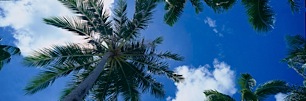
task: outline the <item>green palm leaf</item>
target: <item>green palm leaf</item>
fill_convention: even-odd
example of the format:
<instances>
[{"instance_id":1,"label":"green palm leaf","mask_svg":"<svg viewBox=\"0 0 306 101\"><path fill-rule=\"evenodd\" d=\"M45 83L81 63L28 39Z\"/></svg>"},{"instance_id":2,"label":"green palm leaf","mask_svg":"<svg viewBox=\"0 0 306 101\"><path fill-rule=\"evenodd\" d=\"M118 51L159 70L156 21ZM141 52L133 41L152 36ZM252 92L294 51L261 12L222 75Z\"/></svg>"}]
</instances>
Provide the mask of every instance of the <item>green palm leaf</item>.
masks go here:
<instances>
[{"instance_id":1,"label":"green palm leaf","mask_svg":"<svg viewBox=\"0 0 306 101\"><path fill-rule=\"evenodd\" d=\"M30 66L45 67L51 65L59 65L69 63L77 63L81 61L85 62L89 60L93 60L93 56L101 56L98 54L94 53L94 49L88 49L84 47L80 46L76 44L70 44L66 46L53 46L53 48L46 48L39 51L37 51L31 56L25 57L24 62L26 65Z\"/></svg>"},{"instance_id":2,"label":"green palm leaf","mask_svg":"<svg viewBox=\"0 0 306 101\"><path fill-rule=\"evenodd\" d=\"M55 26L60 28L67 29L69 31L74 32L81 36L91 36L90 34L91 30L85 22L80 20L80 19L64 17L53 17L51 18L46 18L45 17L44 22L47 24Z\"/></svg>"},{"instance_id":3,"label":"green palm leaf","mask_svg":"<svg viewBox=\"0 0 306 101\"><path fill-rule=\"evenodd\" d=\"M272 80L274 81L270 81L258 86L255 92L255 95L258 96L258 99L263 99L268 97L266 96L273 95L274 95L278 93L287 93L291 91L291 87L287 85L288 84L284 81L276 80Z\"/></svg>"},{"instance_id":4,"label":"green palm leaf","mask_svg":"<svg viewBox=\"0 0 306 101\"><path fill-rule=\"evenodd\" d=\"M167 0L165 7L166 13L164 16L164 20L168 25L173 26L174 24L178 19L181 14L182 14L184 6L185 6L186 0Z\"/></svg>"},{"instance_id":5,"label":"green palm leaf","mask_svg":"<svg viewBox=\"0 0 306 101\"><path fill-rule=\"evenodd\" d=\"M205 90L204 93L206 95L207 99L207 101L235 101L233 98L227 95L226 95L214 90Z\"/></svg>"},{"instance_id":6,"label":"green palm leaf","mask_svg":"<svg viewBox=\"0 0 306 101\"><path fill-rule=\"evenodd\" d=\"M19 56L20 52L20 49L16 47L7 45L0 45L0 70L1 70L4 64L9 63L12 55L16 55L17 53Z\"/></svg>"},{"instance_id":7,"label":"green palm leaf","mask_svg":"<svg viewBox=\"0 0 306 101\"><path fill-rule=\"evenodd\" d=\"M290 5L291 10L293 13L301 11L300 10L300 6L299 1L301 0L288 0L288 1Z\"/></svg>"},{"instance_id":8,"label":"green palm leaf","mask_svg":"<svg viewBox=\"0 0 306 101\"><path fill-rule=\"evenodd\" d=\"M212 8L216 13L220 13L225 11L229 9L233 6L236 1L237 0L204 0L208 6Z\"/></svg>"},{"instance_id":9,"label":"green palm leaf","mask_svg":"<svg viewBox=\"0 0 306 101\"><path fill-rule=\"evenodd\" d=\"M255 30L261 32L266 32L272 29L273 29L274 23L274 14L271 8L268 4L269 1L267 0L242 0L243 5L244 5L247 10L247 13L249 17L249 21L252 25Z\"/></svg>"}]
</instances>

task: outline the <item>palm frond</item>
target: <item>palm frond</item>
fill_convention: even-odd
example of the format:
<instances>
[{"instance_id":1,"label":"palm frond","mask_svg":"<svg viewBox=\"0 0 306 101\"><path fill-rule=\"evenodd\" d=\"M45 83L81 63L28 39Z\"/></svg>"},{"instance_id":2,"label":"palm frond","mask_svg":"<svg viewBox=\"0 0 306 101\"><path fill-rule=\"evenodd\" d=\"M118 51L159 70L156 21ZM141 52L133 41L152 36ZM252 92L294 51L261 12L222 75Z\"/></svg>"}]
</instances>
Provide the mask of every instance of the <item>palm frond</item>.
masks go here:
<instances>
[{"instance_id":1,"label":"palm frond","mask_svg":"<svg viewBox=\"0 0 306 101\"><path fill-rule=\"evenodd\" d=\"M278 93L287 93L291 91L291 87L284 81L276 80L272 80L274 81L270 81L258 86L255 92L255 95L259 98L257 99L261 100L268 97L270 95L274 95Z\"/></svg>"},{"instance_id":2,"label":"palm frond","mask_svg":"<svg viewBox=\"0 0 306 101\"><path fill-rule=\"evenodd\" d=\"M126 9L127 9L127 5L125 1L123 0L119 0L117 3L117 7L113 10L114 14L114 15L113 19L115 28L114 33L120 37L122 37L122 36L125 32L127 29L127 23L129 20L126 15L127 14Z\"/></svg>"},{"instance_id":3,"label":"palm frond","mask_svg":"<svg viewBox=\"0 0 306 101\"><path fill-rule=\"evenodd\" d=\"M13 55L20 54L20 49L16 47L7 45L0 45L0 70L2 69L3 65L10 62L12 54Z\"/></svg>"},{"instance_id":4,"label":"palm frond","mask_svg":"<svg viewBox=\"0 0 306 101\"><path fill-rule=\"evenodd\" d=\"M212 8L214 11L214 12L219 13L220 13L229 9L235 4L236 0L204 0L208 6Z\"/></svg>"},{"instance_id":5,"label":"palm frond","mask_svg":"<svg viewBox=\"0 0 306 101\"><path fill-rule=\"evenodd\" d=\"M270 6L271 5L268 5L269 0L242 0L242 2L247 10L247 13L249 17L249 21L252 25L255 30L261 32L266 32L272 29L273 29L274 23L274 15L275 15L272 10Z\"/></svg>"},{"instance_id":6,"label":"palm frond","mask_svg":"<svg viewBox=\"0 0 306 101\"><path fill-rule=\"evenodd\" d=\"M239 84L241 88L242 89L246 89L250 90L256 85L256 81L255 80L250 74L246 73L245 74L241 74L241 77L239 79Z\"/></svg>"},{"instance_id":7,"label":"palm frond","mask_svg":"<svg viewBox=\"0 0 306 101\"><path fill-rule=\"evenodd\" d=\"M288 94L285 98L284 100L287 101L305 101L306 99L306 87L297 87L289 93Z\"/></svg>"},{"instance_id":8,"label":"palm frond","mask_svg":"<svg viewBox=\"0 0 306 101\"><path fill-rule=\"evenodd\" d=\"M65 29L69 31L73 32L81 36L84 36L91 37L91 30L88 26L88 25L85 24L87 23L81 20L76 18L60 17L52 17L50 18L44 18L44 22L47 24L55 26L60 28Z\"/></svg>"},{"instance_id":9,"label":"palm frond","mask_svg":"<svg viewBox=\"0 0 306 101\"><path fill-rule=\"evenodd\" d=\"M242 89L241 92L242 96L241 94L242 99L240 100L245 101L258 101L258 99L256 95L250 90L248 89Z\"/></svg>"},{"instance_id":10,"label":"palm frond","mask_svg":"<svg viewBox=\"0 0 306 101\"><path fill-rule=\"evenodd\" d=\"M215 90L205 90L204 93L207 98L207 101L235 101L233 98L225 94L223 94Z\"/></svg>"},{"instance_id":11,"label":"palm frond","mask_svg":"<svg viewBox=\"0 0 306 101\"><path fill-rule=\"evenodd\" d=\"M85 48L76 44L69 44L66 46L53 46L53 48L46 48L39 51L37 51L31 56L25 57L24 62L25 64L29 66L44 67L51 65L59 65L67 63L76 63L82 61L94 60L93 59L94 56L100 56L96 53L94 53L94 50Z\"/></svg>"},{"instance_id":12,"label":"palm frond","mask_svg":"<svg viewBox=\"0 0 306 101\"><path fill-rule=\"evenodd\" d=\"M65 76L71 73L75 68L73 65L70 65L66 64L68 65L63 65L63 67L54 67L48 68L43 72L42 72L37 76L26 86L24 90L26 91L26 94L33 94L43 89L44 89L50 85L53 84L53 83L56 79L60 77Z\"/></svg>"},{"instance_id":13,"label":"palm frond","mask_svg":"<svg viewBox=\"0 0 306 101\"><path fill-rule=\"evenodd\" d=\"M199 13L203 11L203 3L199 0L190 0L190 1L192 5L195 9L196 13Z\"/></svg>"},{"instance_id":14,"label":"palm frond","mask_svg":"<svg viewBox=\"0 0 306 101\"><path fill-rule=\"evenodd\" d=\"M301 0L288 0L288 1L290 5L291 11L294 13L299 12L301 8L300 7L299 1Z\"/></svg>"},{"instance_id":15,"label":"palm frond","mask_svg":"<svg viewBox=\"0 0 306 101\"><path fill-rule=\"evenodd\" d=\"M186 0L167 0L165 7L166 13L164 16L164 20L168 25L173 26L174 24L178 19L181 15L183 11L184 5L185 7Z\"/></svg>"},{"instance_id":16,"label":"palm frond","mask_svg":"<svg viewBox=\"0 0 306 101\"><path fill-rule=\"evenodd\" d=\"M156 0L137 0L135 5L135 12L133 16L132 21L129 21L127 24L127 30L123 34L123 38L127 40L134 39L137 37L135 36L139 36L139 31L142 30L147 27L150 22L152 18L153 12L153 10L156 6Z\"/></svg>"}]
</instances>

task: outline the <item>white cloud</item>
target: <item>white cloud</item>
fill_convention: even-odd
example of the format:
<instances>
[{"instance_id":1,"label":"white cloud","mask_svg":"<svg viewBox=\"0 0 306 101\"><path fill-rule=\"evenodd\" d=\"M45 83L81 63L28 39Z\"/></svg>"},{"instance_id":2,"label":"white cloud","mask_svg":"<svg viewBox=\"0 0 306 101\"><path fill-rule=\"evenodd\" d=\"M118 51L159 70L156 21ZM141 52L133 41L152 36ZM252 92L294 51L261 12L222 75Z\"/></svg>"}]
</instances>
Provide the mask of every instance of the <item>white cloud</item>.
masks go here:
<instances>
[{"instance_id":1,"label":"white cloud","mask_svg":"<svg viewBox=\"0 0 306 101\"><path fill-rule=\"evenodd\" d=\"M216 22L216 20L211 19L213 18L207 17L206 18L204 21L206 25L207 24L210 26L208 27L213 27L213 28L217 27Z\"/></svg>"},{"instance_id":2,"label":"white cloud","mask_svg":"<svg viewBox=\"0 0 306 101\"><path fill-rule=\"evenodd\" d=\"M223 62L219 62L216 58L213 63L213 70L211 71L208 69L212 68L208 65L201 66L198 68L193 68L186 66L181 66L176 68L176 72L183 75L185 79L183 82L175 84L178 90L176 93L176 96L171 100L174 101L202 101L206 99L206 98L203 93L204 90L210 90L208 89L216 90L220 92L231 96L231 95L235 94L237 90L235 87L235 74L233 70L231 70L229 65ZM169 100L169 97L166 99Z\"/></svg>"},{"instance_id":3,"label":"white cloud","mask_svg":"<svg viewBox=\"0 0 306 101\"><path fill-rule=\"evenodd\" d=\"M20 48L23 55L28 55L35 50L52 45L63 45L69 42L80 43L82 42L82 38L74 35L62 29L47 25L43 23L42 18L45 18L53 16L73 16L71 12L59 2L56 0L19 0L21 1L8 2L10 1L0 3L0 7L3 11L4 16L0 17L0 27L12 27L15 31L13 36L17 39L16 46ZM105 5L110 8L114 0L106 0Z\"/></svg>"},{"instance_id":4,"label":"white cloud","mask_svg":"<svg viewBox=\"0 0 306 101\"><path fill-rule=\"evenodd\" d=\"M205 20L204 18L204 23L207 24L208 24L208 26L212 28L213 32L215 32L219 37L223 37L223 34L218 31L217 28L216 20L211 19L213 18L208 17L207 16Z\"/></svg>"},{"instance_id":5,"label":"white cloud","mask_svg":"<svg viewBox=\"0 0 306 101\"><path fill-rule=\"evenodd\" d=\"M281 93L279 93L274 96L276 100L277 101L284 101L284 98L288 95Z\"/></svg>"}]
</instances>

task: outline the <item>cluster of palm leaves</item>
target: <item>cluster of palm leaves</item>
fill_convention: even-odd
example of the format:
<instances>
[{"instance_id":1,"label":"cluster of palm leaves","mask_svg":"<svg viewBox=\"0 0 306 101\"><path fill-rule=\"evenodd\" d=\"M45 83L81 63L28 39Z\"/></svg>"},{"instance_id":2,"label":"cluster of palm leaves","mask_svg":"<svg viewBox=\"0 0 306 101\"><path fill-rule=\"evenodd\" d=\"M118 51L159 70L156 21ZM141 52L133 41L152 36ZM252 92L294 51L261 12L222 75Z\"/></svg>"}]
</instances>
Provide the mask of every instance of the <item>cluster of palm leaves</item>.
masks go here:
<instances>
[{"instance_id":1,"label":"cluster of palm leaves","mask_svg":"<svg viewBox=\"0 0 306 101\"><path fill-rule=\"evenodd\" d=\"M8 45L4 45L0 44L0 71L4 65L5 64L10 62L12 55L20 54L20 49L16 47ZM0 38L0 42L2 39L3 38Z\"/></svg>"},{"instance_id":2,"label":"cluster of palm leaves","mask_svg":"<svg viewBox=\"0 0 306 101\"><path fill-rule=\"evenodd\" d=\"M286 98L287 101L302 101L306 100L306 40L303 36L299 35L294 35L296 36L287 36L286 39L288 45L289 51L289 53L287 57L282 60L282 61L287 63L289 66L291 68L297 72L298 74L304 78L303 84L305 85L301 86L297 86Z\"/></svg>"},{"instance_id":3,"label":"cluster of palm leaves","mask_svg":"<svg viewBox=\"0 0 306 101\"><path fill-rule=\"evenodd\" d=\"M68 44L64 46L55 46L37 51L32 55L25 58L25 63L29 66L39 67L42 68L42 72L31 81L26 87L27 94L33 94L51 85L56 79L69 75L73 76L72 81L68 83L68 88L64 90L61 100L66 101L81 101L84 99L94 99L99 101L110 100L116 100L120 95L126 100L135 101L140 100L140 93L148 92L158 98L162 98L166 95L162 84L154 79L154 75L164 75L177 82L183 80L182 76L171 71L165 59L170 59L180 61L184 58L176 54L166 51L164 52L156 50L157 45L161 44L163 40L160 36L152 41L146 41L143 39L139 38L140 31L146 28L152 18L152 11L156 5L156 0L135 0L135 12L131 20L127 18L127 3L123 0L118 0L111 18L103 6L103 0L58 0L72 11L77 14L77 17L53 17L44 19L45 23L73 32L80 36L83 36L88 43L80 44Z\"/></svg>"},{"instance_id":4,"label":"cluster of palm leaves","mask_svg":"<svg viewBox=\"0 0 306 101\"><path fill-rule=\"evenodd\" d=\"M249 17L249 21L255 30L259 32L265 32L269 31L273 29L274 23L274 15L275 15L272 10L270 5L268 4L269 0L241 0L242 4L245 6L247 14ZM179 18L183 11L184 7L187 2L187 0L159 0L165 3L165 7L166 13L164 16L164 20L168 25L172 26ZM221 13L230 9L236 2L236 0L204 0L207 6L208 6L213 9L215 13ZM195 12L198 13L202 12L204 7L203 3L199 0L189 0L194 8L195 8ZM300 8L298 0L288 0L292 12L297 12L301 9Z\"/></svg>"},{"instance_id":5,"label":"cluster of palm leaves","mask_svg":"<svg viewBox=\"0 0 306 101\"><path fill-rule=\"evenodd\" d=\"M275 80L269 81L261 85L259 85L254 91L253 88L255 87L256 83L255 79L249 74L242 74L239 80L240 89L241 95L241 101L261 101L268 97L270 95L274 95L278 93L287 93L291 91L292 91L292 87L287 84L286 82L278 80ZM227 95L214 90L207 90L203 92L206 96L208 101L235 101L234 99Z\"/></svg>"}]
</instances>

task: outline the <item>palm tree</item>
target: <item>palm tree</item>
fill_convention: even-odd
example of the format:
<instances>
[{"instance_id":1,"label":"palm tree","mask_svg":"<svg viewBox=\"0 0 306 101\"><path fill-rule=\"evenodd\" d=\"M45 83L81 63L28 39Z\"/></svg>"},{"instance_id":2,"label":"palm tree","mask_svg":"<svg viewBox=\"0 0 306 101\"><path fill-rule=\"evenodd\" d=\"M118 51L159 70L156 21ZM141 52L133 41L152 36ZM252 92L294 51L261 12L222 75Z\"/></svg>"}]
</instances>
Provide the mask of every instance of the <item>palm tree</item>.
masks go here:
<instances>
[{"instance_id":1,"label":"palm tree","mask_svg":"<svg viewBox=\"0 0 306 101\"><path fill-rule=\"evenodd\" d=\"M269 31L273 29L275 19L274 18L274 13L272 10L270 5L268 5L269 0L242 0L241 2L245 7L248 18L250 23L257 32L265 32ZM164 20L168 25L173 26L175 22L179 19L188 0L158 0L161 2L165 3L165 7L166 12L164 16ZM236 2L236 0L202 0L205 2L204 3L199 0L189 0L194 8L196 13L199 13L203 11L204 5L202 4L206 3L206 5L213 9L215 13L221 13L230 9ZM300 8L299 7L298 0L288 0L292 12L298 12Z\"/></svg>"},{"instance_id":2,"label":"palm tree","mask_svg":"<svg viewBox=\"0 0 306 101\"><path fill-rule=\"evenodd\" d=\"M20 54L20 49L16 47L8 45L4 45L0 44L0 71L5 63L9 63L11 59L12 54L13 55ZM0 38L0 42L2 39L3 38Z\"/></svg>"},{"instance_id":3,"label":"palm tree","mask_svg":"<svg viewBox=\"0 0 306 101\"><path fill-rule=\"evenodd\" d=\"M284 81L276 80L269 81L263 84L258 86L253 92L252 88L256 85L256 82L250 74L242 74L239 80L240 89L241 95L241 101L259 101L263 100L269 96L270 95L274 95L278 93L286 93L291 91L291 87L285 82ZM223 99L223 101L234 101L234 99L229 96L218 92L219 91L211 90L207 90L203 93L207 96L208 100L209 101L222 101L220 100L216 100L219 99Z\"/></svg>"},{"instance_id":4,"label":"palm tree","mask_svg":"<svg viewBox=\"0 0 306 101\"><path fill-rule=\"evenodd\" d=\"M140 93L148 92L158 98L162 98L166 95L163 89L163 85L154 79L154 75L165 75L177 82L183 80L182 75L177 74L170 70L166 60L164 59L170 59L178 61L182 60L183 58L177 54L172 53L168 51L164 52L156 50L157 45L162 43L163 38L159 37L152 41L147 41L138 38L140 31L145 29L152 18L152 11L156 5L156 1L152 0L136 0L135 13L131 20L127 18L126 13L127 5L125 1L119 0L116 5L111 19L103 7L103 0L58 0L75 13L79 16L77 17L54 17L43 19L48 24L76 33L77 35L84 36L88 43L88 45L80 44L69 44L65 46L56 46L49 48L42 49L31 56L25 58L25 63L29 66L41 67L44 70L30 82L26 87L27 94L33 94L49 86L58 78L69 75L73 75L73 80L68 84L68 88L64 90L63 96L61 99L64 101L80 101L91 96L98 101L111 100L115 100L121 95L125 100L138 101Z\"/></svg>"}]
</instances>

